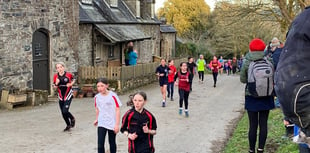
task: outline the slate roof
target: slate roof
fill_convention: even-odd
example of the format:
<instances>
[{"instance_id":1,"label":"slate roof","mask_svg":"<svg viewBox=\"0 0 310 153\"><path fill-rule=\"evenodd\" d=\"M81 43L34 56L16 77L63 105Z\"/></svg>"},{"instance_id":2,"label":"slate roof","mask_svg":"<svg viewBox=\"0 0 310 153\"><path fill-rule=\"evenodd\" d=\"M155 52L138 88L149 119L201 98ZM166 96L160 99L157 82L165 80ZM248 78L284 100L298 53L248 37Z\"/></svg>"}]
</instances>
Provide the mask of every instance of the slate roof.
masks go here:
<instances>
[{"instance_id":1,"label":"slate roof","mask_svg":"<svg viewBox=\"0 0 310 153\"><path fill-rule=\"evenodd\" d=\"M80 14L80 23L86 23L84 22L91 23L149 23L160 24L159 20L157 18L153 19L140 19L142 18L137 19L134 14L133 14L125 3L124 1L120 0L118 2L118 6L116 7L111 7L106 3L102 0L93 0L93 1L92 5L86 4L79 2L80 8L79 12Z\"/></svg>"},{"instance_id":2,"label":"slate roof","mask_svg":"<svg viewBox=\"0 0 310 153\"><path fill-rule=\"evenodd\" d=\"M169 25L160 25L160 32L165 33L176 33L177 32L175 28L173 26Z\"/></svg>"},{"instance_id":3,"label":"slate roof","mask_svg":"<svg viewBox=\"0 0 310 153\"><path fill-rule=\"evenodd\" d=\"M151 37L144 34L143 31L139 30L136 25L129 25L121 24L123 25L107 24L95 24L97 30L106 37L113 43L119 42L123 42L137 40L150 39Z\"/></svg>"}]
</instances>

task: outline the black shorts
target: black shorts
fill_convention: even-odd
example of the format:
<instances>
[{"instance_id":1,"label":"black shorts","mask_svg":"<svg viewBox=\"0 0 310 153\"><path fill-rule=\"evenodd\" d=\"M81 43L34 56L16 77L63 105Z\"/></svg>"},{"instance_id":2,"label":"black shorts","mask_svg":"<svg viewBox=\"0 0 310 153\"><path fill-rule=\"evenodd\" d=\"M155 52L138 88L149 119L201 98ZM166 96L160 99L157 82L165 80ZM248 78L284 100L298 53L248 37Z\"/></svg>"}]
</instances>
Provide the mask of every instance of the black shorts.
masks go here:
<instances>
[{"instance_id":1,"label":"black shorts","mask_svg":"<svg viewBox=\"0 0 310 153\"><path fill-rule=\"evenodd\" d=\"M167 85L168 83L168 79L159 79L159 84L162 88L163 85Z\"/></svg>"}]
</instances>

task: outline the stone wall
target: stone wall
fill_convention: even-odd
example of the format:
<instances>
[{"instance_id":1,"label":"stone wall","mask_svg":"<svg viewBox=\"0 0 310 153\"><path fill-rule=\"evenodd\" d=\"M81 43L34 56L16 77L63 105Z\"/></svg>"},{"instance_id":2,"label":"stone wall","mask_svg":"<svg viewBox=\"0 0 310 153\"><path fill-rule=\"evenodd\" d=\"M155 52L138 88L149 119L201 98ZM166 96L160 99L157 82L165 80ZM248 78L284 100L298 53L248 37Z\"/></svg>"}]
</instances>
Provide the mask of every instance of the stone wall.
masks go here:
<instances>
[{"instance_id":1,"label":"stone wall","mask_svg":"<svg viewBox=\"0 0 310 153\"><path fill-rule=\"evenodd\" d=\"M140 46L139 47L141 51L139 51L139 56L138 63L146 63L153 62L153 60L152 56L154 55L159 56L160 36L160 25L158 24L141 24L140 26L139 24L139 29L143 30L143 31L146 35L151 36L151 39L147 39L139 43Z\"/></svg>"},{"instance_id":2,"label":"stone wall","mask_svg":"<svg viewBox=\"0 0 310 153\"><path fill-rule=\"evenodd\" d=\"M68 1L60 0L45 1L41 0L1 0L0 3L0 60L0 83L5 88L9 87L16 88L23 90L26 89L32 89L32 70L33 72L32 63L32 37L34 32L39 29L44 29L48 32L49 42L50 61L49 65L51 80L53 74L55 71L54 65L56 61L62 61L66 63L68 71L75 72L77 71L77 59L79 27L79 13L78 0L72 0Z\"/></svg>"},{"instance_id":3,"label":"stone wall","mask_svg":"<svg viewBox=\"0 0 310 153\"><path fill-rule=\"evenodd\" d=\"M92 24L80 24L79 29L79 42L78 46L79 50L79 65L82 66L91 66L93 62L92 61L92 53L93 49L92 44L92 28L93 28Z\"/></svg>"},{"instance_id":4,"label":"stone wall","mask_svg":"<svg viewBox=\"0 0 310 153\"><path fill-rule=\"evenodd\" d=\"M175 45L176 33L161 33L161 38L162 44L161 49L163 53L162 52L162 57L167 59L167 60L172 57L175 57Z\"/></svg>"}]
</instances>

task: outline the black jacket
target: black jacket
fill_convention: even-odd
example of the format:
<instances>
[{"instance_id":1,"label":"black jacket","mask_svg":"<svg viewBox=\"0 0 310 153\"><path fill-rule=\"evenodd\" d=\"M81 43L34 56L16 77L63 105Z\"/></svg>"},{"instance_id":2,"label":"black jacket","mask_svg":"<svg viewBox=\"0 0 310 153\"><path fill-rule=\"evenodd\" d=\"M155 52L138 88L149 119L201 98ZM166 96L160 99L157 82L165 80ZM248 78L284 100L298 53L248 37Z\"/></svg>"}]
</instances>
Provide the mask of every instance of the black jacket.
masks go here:
<instances>
[{"instance_id":1,"label":"black jacket","mask_svg":"<svg viewBox=\"0 0 310 153\"><path fill-rule=\"evenodd\" d=\"M291 121L299 126L304 129L310 129L310 9L309 7L299 14L292 23L292 24L287 36L287 40L281 54L277 67L275 75L275 90L281 104L284 113L287 118Z\"/></svg>"}]
</instances>

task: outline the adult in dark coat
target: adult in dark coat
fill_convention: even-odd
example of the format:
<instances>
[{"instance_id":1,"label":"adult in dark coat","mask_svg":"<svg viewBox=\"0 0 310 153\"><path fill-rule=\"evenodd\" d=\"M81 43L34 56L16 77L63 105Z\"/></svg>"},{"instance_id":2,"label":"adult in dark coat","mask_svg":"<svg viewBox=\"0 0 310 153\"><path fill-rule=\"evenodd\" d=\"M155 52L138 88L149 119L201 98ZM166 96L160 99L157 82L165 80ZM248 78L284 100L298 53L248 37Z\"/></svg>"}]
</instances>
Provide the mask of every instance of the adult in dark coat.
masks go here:
<instances>
[{"instance_id":1,"label":"adult in dark coat","mask_svg":"<svg viewBox=\"0 0 310 153\"><path fill-rule=\"evenodd\" d=\"M275 75L275 90L280 101L283 111L284 115L292 122L296 125L300 127L301 131L300 136L304 137L304 143L308 144L305 152L310 152L309 148L310 144L310 66L309 68L310 62L310 7L307 7L302 13L295 18L293 22L287 35L287 40L281 54Z\"/></svg>"}]
</instances>

